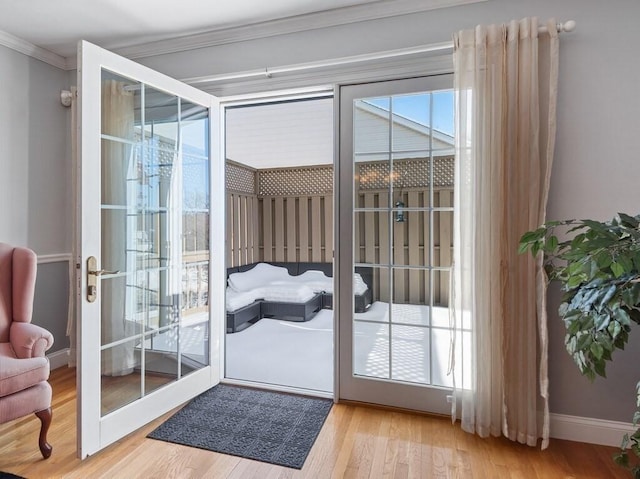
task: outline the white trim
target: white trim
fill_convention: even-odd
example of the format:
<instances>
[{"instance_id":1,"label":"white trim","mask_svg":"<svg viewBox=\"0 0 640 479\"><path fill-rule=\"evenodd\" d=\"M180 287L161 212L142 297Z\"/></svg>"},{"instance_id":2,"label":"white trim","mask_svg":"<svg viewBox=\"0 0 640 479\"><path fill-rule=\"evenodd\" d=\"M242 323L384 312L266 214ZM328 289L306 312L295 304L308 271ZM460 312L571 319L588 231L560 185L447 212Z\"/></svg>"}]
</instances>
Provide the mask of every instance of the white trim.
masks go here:
<instances>
[{"instance_id":1,"label":"white trim","mask_svg":"<svg viewBox=\"0 0 640 479\"><path fill-rule=\"evenodd\" d=\"M221 103L224 108L239 106L268 104L282 101L301 100L321 98L331 98L334 94L334 90L333 86L321 86L317 87L313 87L297 89L291 89L247 94L243 94L235 96L228 96L221 99ZM222 118L225 118L225 113L222 113Z\"/></svg>"},{"instance_id":2,"label":"white trim","mask_svg":"<svg viewBox=\"0 0 640 479\"><path fill-rule=\"evenodd\" d=\"M328 60L316 61L276 67L266 67L262 69L241 72L216 75L210 75L181 79L186 83L193 85L204 83L209 83L222 82L232 80L241 80L258 77L259 78L263 77L270 78L274 75L286 74L311 70L324 70L331 68L339 67L343 65L352 66L361 63L365 63L412 55L432 53L441 54L446 52L451 53L453 50L453 42L449 41L447 42L433 43L414 47L350 56L333 58Z\"/></svg>"},{"instance_id":3,"label":"white trim","mask_svg":"<svg viewBox=\"0 0 640 479\"><path fill-rule=\"evenodd\" d=\"M483 2L488 0L396 0L392 2L379 2L352 6L246 25L239 25L174 39L161 40L113 50L118 54L131 58L138 58L171 53L232 43L258 39L310 30L319 29L428 11L436 9Z\"/></svg>"},{"instance_id":4,"label":"white trim","mask_svg":"<svg viewBox=\"0 0 640 479\"><path fill-rule=\"evenodd\" d=\"M50 370L58 369L59 368L68 366L69 357L70 351L68 347L64 349L60 350L47 355L45 356L48 358L50 365Z\"/></svg>"},{"instance_id":5,"label":"white trim","mask_svg":"<svg viewBox=\"0 0 640 479\"><path fill-rule=\"evenodd\" d=\"M550 416L550 434L552 438L609 446L619 447L625 433L633 433L636 429L629 423L566 415L552 413Z\"/></svg>"},{"instance_id":6,"label":"white trim","mask_svg":"<svg viewBox=\"0 0 640 479\"><path fill-rule=\"evenodd\" d=\"M197 87L209 93L222 97L226 100L238 96L244 96L255 93L263 96L270 91L275 91L310 88L315 90L322 89L331 90L335 84L344 84L364 83L420 76L452 73L453 69L452 55L438 51L436 55L432 54L412 55L408 57L397 57L385 58L354 64L342 64L307 70L294 70L295 65L276 67L274 69L290 70L267 77L263 76L259 77L253 76L245 80L239 79L224 81L217 80L210 84L198 84ZM239 75L250 72L240 72Z\"/></svg>"},{"instance_id":7,"label":"white trim","mask_svg":"<svg viewBox=\"0 0 640 479\"><path fill-rule=\"evenodd\" d=\"M60 253L56 254L37 255L37 263L40 264L56 263L61 262L72 261L72 253Z\"/></svg>"},{"instance_id":8,"label":"white trim","mask_svg":"<svg viewBox=\"0 0 640 479\"><path fill-rule=\"evenodd\" d=\"M57 68L65 70L68 69L67 61L64 57L45 49L37 46L27 41L3 31L0 31L0 45L4 46L15 51L44 62Z\"/></svg>"}]
</instances>

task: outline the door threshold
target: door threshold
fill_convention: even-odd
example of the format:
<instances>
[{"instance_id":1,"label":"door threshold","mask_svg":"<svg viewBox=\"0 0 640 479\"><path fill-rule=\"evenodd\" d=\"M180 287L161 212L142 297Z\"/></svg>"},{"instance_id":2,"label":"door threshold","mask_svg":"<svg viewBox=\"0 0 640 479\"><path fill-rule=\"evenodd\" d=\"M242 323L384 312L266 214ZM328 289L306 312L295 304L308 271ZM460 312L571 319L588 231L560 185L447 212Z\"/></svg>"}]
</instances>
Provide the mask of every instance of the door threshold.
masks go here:
<instances>
[{"instance_id":1,"label":"door threshold","mask_svg":"<svg viewBox=\"0 0 640 479\"><path fill-rule=\"evenodd\" d=\"M253 388L280 392L291 393L300 395L318 397L323 398L334 399L334 395L332 392L293 387L259 382L227 378L222 378L220 382L224 384L251 387Z\"/></svg>"}]
</instances>

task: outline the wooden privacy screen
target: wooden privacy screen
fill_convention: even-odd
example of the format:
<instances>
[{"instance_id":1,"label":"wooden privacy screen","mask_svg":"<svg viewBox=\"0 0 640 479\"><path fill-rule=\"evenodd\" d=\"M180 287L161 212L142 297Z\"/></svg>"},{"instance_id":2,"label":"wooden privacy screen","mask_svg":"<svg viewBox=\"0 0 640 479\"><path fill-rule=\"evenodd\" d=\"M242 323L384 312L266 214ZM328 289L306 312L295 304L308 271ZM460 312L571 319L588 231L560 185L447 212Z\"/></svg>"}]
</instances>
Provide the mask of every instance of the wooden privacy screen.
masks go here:
<instances>
[{"instance_id":1,"label":"wooden privacy screen","mask_svg":"<svg viewBox=\"0 0 640 479\"><path fill-rule=\"evenodd\" d=\"M252 168L227 160L226 165L226 229L227 233L226 246L226 259L227 267L250 264L261 260L259 249L258 212L258 200L256 192L256 170Z\"/></svg>"},{"instance_id":2,"label":"wooden privacy screen","mask_svg":"<svg viewBox=\"0 0 640 479\"><path fill-rule=\"evenodd\" d=\"M228 161L227 173L227 266L236 266L261 261L295 262L299 261L320 262L333 262L333 166L322 166L256 170ZM255 175L255 183L246 180L247 174Z\"/></svg>"},{"instance_id":3,"label":"wooden privacy screen","mask_svg":"<svg viewBox=\"0 0 640 479\"><path fill-rule=\"evenodd\" d=\"M356 215L354 229L355 263L394 264L393 273L387 268L374 268L374 298L386 302L392 297L394 303L429 304L429 297L432 292L434 305L448 305L450 275L448 269L452 262L453 218L453 211L439 211L404 211L404 222L395 222L395 211L365 212ZM411 188L400 195L394 195L394 200L401 200L407 208L420 207L430 204L430 191L425 188ZM389 190L359 190L359 204L366 208L387 208L389 201ZM433 204L435 208L448 208L453 206L453 188L436 187L433 193ZM444 268L431 271L418 267ZM393 275L393 288L390 288L391 274ZM393 249L389 248L392 241Z\"/></svg>"},{"instance_id":4,"label":"wooden privacy screen","mask_svg":"<svg viewBox=\"0 0 640 479\"><path fill-rule=\"evenodd\" d=\"M261 235L262 260L266 261L307 262L324 262L331 263L333 259L333 198L331 194L324 196L304 196L294 197L270 196L259 199L259 205L262 237Z\"/></svg>"},{"instance_id":5,"label":"wooden privacy screen","mask_svg":"<svg viewBox=\"0 0 640 479\"><path fill-rule=\"evenodd\" d=\"M293 262L333 262L333 170L331 166L325 166L256 170L228 161L227 172L227 266L237 266L262 261ZM394 264L393 288L390 287L389 269L379 268L374 269L374 300L389 301L391 294L395 303L428 304L432 293L434 305L447 305L448 301L453 233L453 212L445 209L453 207L453 163L451 158L441 158L434 161L433 198L422 180L418 181L415 174L409 174L398 193L394 193L394 201L402 200L406 208L432 206L446 211L406 211L404 222L396 222L394 211L366 212L356 214L354 229L355 261L361 263ZM373 183L367 185L358 183L358 207L387 209L389 201L389 191ZM418 160L408 160L405 165L395 162L409 171ZM444 269L427 270L415 269L408 266L428 266ZM361 169L380 169L375 165L363 164ZM391 235L393 239L394 249L389 249ZM253 182L247 178L253 174Z\"/></svg>"}]
</instances>

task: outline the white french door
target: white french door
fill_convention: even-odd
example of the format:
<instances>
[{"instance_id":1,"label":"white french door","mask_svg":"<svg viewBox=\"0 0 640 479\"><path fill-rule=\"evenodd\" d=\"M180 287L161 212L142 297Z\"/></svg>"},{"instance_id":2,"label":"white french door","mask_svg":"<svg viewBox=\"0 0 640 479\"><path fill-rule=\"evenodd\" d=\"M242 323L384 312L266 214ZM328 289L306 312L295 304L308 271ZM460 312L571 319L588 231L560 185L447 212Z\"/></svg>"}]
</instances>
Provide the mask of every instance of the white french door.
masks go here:
<instances>
[{"instance_id":1,"label":"white french door","mask_svg":"<svg viewBox=\"0 0 640 479\"><path fill-rule=\"evenodd\" d=\"M224 164L220 156L219 102L208 94L84 41L79 45L79 197L80 201L78 250L79 286L78 436L79 456L85 458L218 383L220 375L220 341L224 311Z\"/></svg>"},{"instance_id":2,"label":"white french door","mask_svg":"<svg viewBox=\"0 0 640 479\"><path fill-rule=\"evenodd\" d=\"M453 385L452 377L448 375L450 344L453 332L449 317L449 285L452 265L454 145L452 76L444 75L340 87L339 93L340 127L338 176L339 200L337 243L339 291L338 306L339 361L337 386L339 399L367 402L443 414L451 413L447 398ZM360 278L353 279L357 272L372 290L373 304L365 311L354 311L354 287Z\"/></svg>"}]
</instances>

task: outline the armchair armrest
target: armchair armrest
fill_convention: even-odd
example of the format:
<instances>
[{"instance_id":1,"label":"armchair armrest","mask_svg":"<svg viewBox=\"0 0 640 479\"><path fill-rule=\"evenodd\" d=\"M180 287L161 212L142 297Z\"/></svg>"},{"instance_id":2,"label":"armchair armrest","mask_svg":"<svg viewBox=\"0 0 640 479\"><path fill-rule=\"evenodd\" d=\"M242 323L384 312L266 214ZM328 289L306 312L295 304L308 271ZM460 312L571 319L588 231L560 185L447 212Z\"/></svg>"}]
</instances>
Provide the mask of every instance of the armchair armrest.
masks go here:
<instances>
[{"instance_id":1,"label":"armchair armrest","mask_svg":"<svg viewBox=\"0 0 640 479\"><path fill-rule=\"evenodd\" d=\"M35 357L44 357L47 350L53 345L54 339L51 333L45 329L34 324L22 322L13 322L10 328L10 332L9 339L12 346L17 357L23 359Z\"/></svg>"}]
</instances>

